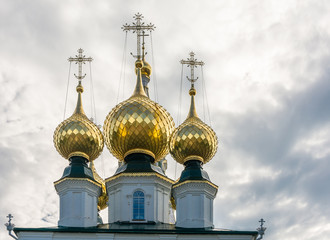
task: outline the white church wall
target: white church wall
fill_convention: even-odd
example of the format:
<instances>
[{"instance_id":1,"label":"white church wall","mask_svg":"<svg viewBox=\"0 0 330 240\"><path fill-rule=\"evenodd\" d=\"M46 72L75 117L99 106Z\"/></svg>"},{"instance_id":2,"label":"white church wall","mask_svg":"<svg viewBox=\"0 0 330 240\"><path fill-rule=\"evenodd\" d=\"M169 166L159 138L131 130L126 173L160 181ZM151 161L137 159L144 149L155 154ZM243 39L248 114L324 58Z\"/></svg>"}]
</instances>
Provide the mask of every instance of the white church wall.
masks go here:
<instances>
[{"instance_id":1,"label":"white church wall","mask_svg":"<svg viewBox=\"0 0 330 240\"><path fill-rule=\"evenodd\" d=\"M58 226L79 227L89 227L97 225L97 203L101 188L97 185L93 183L89 180L73 179L65 179L54 186L60 198L60 218L58 222Z\"/></svg>"},{"instance_id":2,"label":"white church wall","mask_svg":"<svg viewBox=\"0 0 330 240\"><path fill-rule=\"evenodd\" d=\"M178 186L179 187L174 187L173 192L176 203L177 208L176 214L177 218L176 225L177 227L190 228L198 228L213 227L213 200L216 196L217 190L216 188L206 182L196 181L191 181Z\"/></svg>"},{"instance_id":3,"label":"white church wall","mask_svg":"<svg viewBox=\"0 0 330 240\"><path fill-rule=\"evenodd\" d=\"M140 191L144 193L144 221L136 220L136 222L145 222L149 221L169 223L170 201L171 183L157 177L157 176L152 175L150 176L122 176L106 183L109 197L109 204L108 217L109 223L111 223L119 221L134 222L133 215L133 195L135 191ZM117 206L114 208L111 206Z\"/></svg>"}]
</instances>

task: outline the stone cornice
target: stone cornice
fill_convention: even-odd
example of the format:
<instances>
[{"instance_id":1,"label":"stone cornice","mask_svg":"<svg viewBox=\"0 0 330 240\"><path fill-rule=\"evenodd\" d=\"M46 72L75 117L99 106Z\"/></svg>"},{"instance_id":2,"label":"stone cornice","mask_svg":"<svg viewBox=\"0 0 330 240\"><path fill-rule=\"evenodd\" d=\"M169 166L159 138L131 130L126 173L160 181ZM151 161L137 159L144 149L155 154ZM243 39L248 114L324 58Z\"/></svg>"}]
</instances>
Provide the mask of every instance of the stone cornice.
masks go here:
<instances>
[{"instance_id":1,"label":"stone cornice","mask_svg":"<svg viewBox=\"0 0 330 240\"><path fill-rule=\"evenodd\" d=\"M174 195L179 195L185 192L188 192L195 193L203 191L206 193L212 195L210 196L215 196L217 192L218 188L218 186L208 181L190 180L189 180L173 186L173 191Z\"/></svg>"},{"instance_id":2,"label":"stone cornice","mask_svg":"<svg viewBox=\"0 0 330 240\"><path fill-rule=\"evenodd\" d=\"M66 190L76 188L83 188L93 193L98 192L101 190L101 184L98 183L86 178L63 178L65 179L61 179L55 182L54 183L55 188L58 193L59 193ZM97 187L97 191L95 191L95 187Z\"/></svg>"}]
</instances>

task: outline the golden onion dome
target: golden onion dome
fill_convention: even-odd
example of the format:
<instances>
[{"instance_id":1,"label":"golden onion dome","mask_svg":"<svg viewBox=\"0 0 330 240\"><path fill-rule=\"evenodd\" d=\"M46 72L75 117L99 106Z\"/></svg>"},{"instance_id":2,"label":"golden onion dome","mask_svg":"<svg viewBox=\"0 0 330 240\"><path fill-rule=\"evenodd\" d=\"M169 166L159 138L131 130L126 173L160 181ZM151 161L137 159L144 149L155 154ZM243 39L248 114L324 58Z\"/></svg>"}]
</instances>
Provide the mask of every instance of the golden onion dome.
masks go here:
<instances>
[{"instance_id":1,"label":"golden onion dome","mask_svg":"<svg viewBox=\"0 0 330 240\"><path fill-rule=\"evenodd\" d=\"M144 60L146 59L143 59L143 66L141 70L141 74L144 75L150 79L151 74L152 70L152 69L149 63Z\"/></svg>"},{"instance_id":2,"label":"golden onion dome","mask_svg":"<svg viewBox=\"0 0 330 240\"><path fill-rule=\"evenodd\" d=\"M141 69L141 74L146 76L146 77L150 79L150 78L152 71L151 65L143 58L142 60L143 62L143 67ZM138 69L136 66L135 71L135 73L138 74Z\"/></svg>"},{"instance_id":3,"label":"golden onion dome","mask_svg":"<svg viewBox=\"0 0 330 240\"><path fill-rule=\"evenodd\" d=\"M59 124L54 133L53 139L56 150L65 158L68 159L73 156L80 156L84 157L90 161L94 160L99 156L103 149L104 143L103 135L97 126L93 122L89 120L85 114L82 106L81 93L83 92L83 88L80 82L77 88L78 96L77 105L73 115Z\"/></svg>"},{"instance_id":4,"label":"golden onion dome","mask_svg":"<svg viewBox=\"0 0 330 240\"><path fill-rule=\"evenodd\" d=\"M186 119L179 127L175 129L171 137L169 144L170 152L173 158L178 162L182 164L190 160L198 160L204 163L210 161L215 154L217 150L217 143L218 145L217 137L214 131L206 124L201 120L199 118L196 112L194 98L196 94L196 90L192 87L189 92L191 99L191 103L189 113Z\"/></svg>"},{"instance_id":5,"label":"golden onion dome","mask_svg":"<svg viewBox=\"0 0 330 240\"><path fill-rule=\"evenodd\" d=\"M174 128L174 123L172 118L168 112L161 106L148 98L143 89L141 77L141 69L143 68L143 64L142 60L137 60L135 64L138 72L137 75L137 83L133 95L128 99L115 106L106 118L103 126L106 145L112 154L122 162L126 156L132 153L143 153L153 157L157 161L161 160L164 156L168 154L168 142L171 134Z\"/></svg>"}]
</instances>

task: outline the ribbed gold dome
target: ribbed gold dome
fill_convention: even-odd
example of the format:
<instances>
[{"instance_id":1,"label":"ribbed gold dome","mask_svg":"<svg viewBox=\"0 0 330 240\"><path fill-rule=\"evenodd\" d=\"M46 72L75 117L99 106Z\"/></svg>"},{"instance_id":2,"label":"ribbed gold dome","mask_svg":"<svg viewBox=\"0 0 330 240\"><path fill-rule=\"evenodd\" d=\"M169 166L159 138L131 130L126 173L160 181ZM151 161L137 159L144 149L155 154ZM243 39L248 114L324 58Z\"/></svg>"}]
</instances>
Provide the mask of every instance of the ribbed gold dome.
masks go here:
<instances>
[{"instance_id":1,"label":"ribbed gold dome","mask_svg":"<svg viewBox=\"0 0 330 240\"><path fill-rule=\"evenodd\" d=\"M72 156L82 156L86 158L91 161L97 158L103 150L104 142L103 136L101 132L95 124L87 118L82 107L81 93L83 92L83 87L79 84L77 88L78 95L78 99L76 108L72 116L60 123L56 129L54 133L53 139L56 150L65 158L68 159Z\"/></svg>"},{"instance_id":2,"label":"ribbed gold dome","mask_svg":"<svg viewBox=\"0 0 330 240\"><path fill-rule=\"evenodd\" d=\"M138 71L136 88L132 96L127 100L122 102L112 109L112 111L107 116L103 126L106 145L112 154L122 162L126 156L132 153L144 153L150 155L157 161L164 157L168 152L168 142L171 134L174 128L174 123L172 118L168 112L163 107L149 99L146 95L143 89L141 77L141 69L143 66L143 62L139 59L136 63L136 67Z\"/></svg>"},{"instance_id":3,"label":"ribbed gold dome","mask_svg":"<svg viewBox=\"0 0 330 240\"><path fill-rule=\"evenodd\" d=\"M196 90L193 88L188 92L191 96L191 104L189 113L187 118L179 127L175 129L171 137L169 144L170 152L173 158L179 163L183 164L187 161L192 160L199 160L204 163L210 161L215 154L217 150L217 144L218 144L216 135L212 128L199 119L195 109L194 96L196 94Z\"/></svg>"}]
</instances>

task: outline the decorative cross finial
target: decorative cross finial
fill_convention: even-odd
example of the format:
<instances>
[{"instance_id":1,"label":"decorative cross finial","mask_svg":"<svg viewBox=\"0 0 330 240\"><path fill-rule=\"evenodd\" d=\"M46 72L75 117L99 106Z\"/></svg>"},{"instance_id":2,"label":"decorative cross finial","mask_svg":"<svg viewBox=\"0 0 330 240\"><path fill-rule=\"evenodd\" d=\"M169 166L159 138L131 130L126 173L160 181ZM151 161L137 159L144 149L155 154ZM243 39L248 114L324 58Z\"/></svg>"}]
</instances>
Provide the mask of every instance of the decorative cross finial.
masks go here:
<instances>
[{"instance_id":1,"label":"decorative cross finial","mask_svg":"<svg viewBox=\"0 0 330 240\"><path fill-rule=\"evenodd\" d=\"M77 79L79 80L79 84L81 84L81 80L86 76L86 74L82 75L82 64L85 64L87 62L91 62L93 59L90 57L86 58L85 55L83 55L84 50L80 48L78 50L78 55L77 55L73 58L74 57L69 57L68 60L70 62L76 62L74 63L78 64L78 76L75 74L74 74Z\"/></svg>"},{"instance_id":2,"label":"decorative cross finial","mask_svg":"<svg viewBox=\"0 0 330 240\"><path fill-rule=\"evenodd\" d=\"M265 222L263 218L262 217L259 221L260 223L260 227L256 229L258 231L259 237L256 239L259 240L263 239L263 235L264 235L267 228L265 227L263 227L263 225L266 221Z\"/></svg>"},{"instance_id":3,"label":"decorative cross finial","mask_svg":"<svg viewBox=\"0 0 330 240\"><path fill-rule=\"evenodd\" d=\"M187 60L181 60L180 62L181 64L185 64L188 65L186 66L191 68L191 75L190 79L188 76L187 78L191 83L191 87L194 88L194 82L196 82L198 78L194 78L194 70L195 66L197 68L198 65L203 66L204 64L204 62L202 61L196 61L198 60L194 58L195 54L194 52L190 52L190 58L187 58Z\"/></svg>"},{"instance_id":4,"label":"decorative cross finial","mask_svg":"<svg viewBox=\"0 0 330 240\"><path fill-rule=\"evenodd\" d=\"M263 225L266 221L265 222L263 218L262 218L258 221L262 224L260 225L262 228Z\"/></svg>"},{"instance_id":5,"label":"decorative cross finial","mask_svg":"<svg viewBox=\"0 0 330 240\"><path fill-rule=\"evenodd\" d=\"M141 22L142 18L144 18L141 13L137 13L133 18L137 21L134 23L133 21L132 25L128 25L126 22L126 24L122 26L123 31L133 31L133 33L137 33L137 55L133 56L139 59L141 59L141 42L140 44L141 38L141 32L145 31L146 30L150 31L150 32L154 30L155 26L151 23L147 25L146 26L144 22ZM146 36L148 35L143 35Z\"/></svg>"},{"instance_id":6,"label":"decorative cross finial","mask_svg":"<svg viewBox=\"0 0 330 240\"><path fill-rule=\"evenodd\" d=\"M14 229L15 225L11 223L12 219L13 219L13 215L9 214L7 215L9 216L5 216L8 218L8 223L5 224L5 225L10 236L17 240L18 238L12 234L12 230Z\"/></svg>"},{"instance_id":7,"label":"decorative cross finial","mask_svg":"<svg viewBox=\"0 0 330 240\"><path fill-rule=\"evenodd\" d=\"M9 224L13 218L13 215L9 214L7 215L9 216L5 216L10 220L8 220Z\"/></svg>"}]
</instances>

